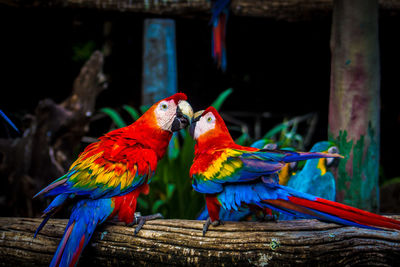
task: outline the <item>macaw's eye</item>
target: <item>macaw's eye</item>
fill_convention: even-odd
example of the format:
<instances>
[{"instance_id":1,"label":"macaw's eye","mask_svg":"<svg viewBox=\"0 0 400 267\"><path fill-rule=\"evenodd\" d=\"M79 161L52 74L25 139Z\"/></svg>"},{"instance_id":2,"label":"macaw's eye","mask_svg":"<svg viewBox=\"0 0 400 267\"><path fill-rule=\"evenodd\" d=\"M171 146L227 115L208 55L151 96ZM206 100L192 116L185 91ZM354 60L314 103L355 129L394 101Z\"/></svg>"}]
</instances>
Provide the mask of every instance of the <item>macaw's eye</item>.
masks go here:
<instances>
[{"instance_id":1,"label":"macaw's eye","mask_svg":"<svg viewBox=\"0 0 400 267\"><path fill-rule=\"evenodd\" d=\"M212 117L208 117L207 120L207 122L212 122L213 118L212 120Z\"/></svg>"},{"instance_id":2,"label":"macaw's eye","mask_svg":"<svg viewBox=\"0 0 400 267\"><path fill-rule=\"evenodd\" d=\"M167 110L168 108L168 107L167 103L162 103L160 107L162 111L163 110Z\"/></svg>"}]
</instances>

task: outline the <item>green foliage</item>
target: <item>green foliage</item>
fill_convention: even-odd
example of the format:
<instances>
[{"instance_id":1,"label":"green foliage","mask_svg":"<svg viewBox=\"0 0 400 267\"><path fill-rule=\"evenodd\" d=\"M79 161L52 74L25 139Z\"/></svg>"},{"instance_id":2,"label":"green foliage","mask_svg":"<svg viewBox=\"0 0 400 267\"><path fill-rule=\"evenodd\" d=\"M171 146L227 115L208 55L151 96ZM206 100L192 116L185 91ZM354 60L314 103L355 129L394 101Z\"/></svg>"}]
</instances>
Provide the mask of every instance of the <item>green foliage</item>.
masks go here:
<instances>
[{"instance_id":1,"label":"green foliage","mask_svg":"<svg viewBox=\"0 0 400 267\"><path fill-rule=\"evenodd\" d=\"M103 108L99 110L108 115L112 120L116 126L117 128L121 128L126 126L126 124L120 115L117 111L111 108Z\"/></svg>"},{"instance_id":2,"label":"green foliage","mask_svg":"<svg viewBox=\"0 0 400 267\"><path fill-rule=\"evenodd\" d=\"M128 105L124 105L123 107L129 114L133 119L133 120L137 120L140 116L139 112L134 108Z\"/></svg>"},{"instance_id":3,"label":"green foliage","mask_svg":"<svg viewBox=\"0 0 400 267\"><path fill-rule=\"evenodd\" d=\"M89 41L81 44L77 44L72 47L73 51L73 53L72 60L76 62L86 62L90 57L95 50L96 46L95 42L93 41Z\"/></svg>"},{"instance_id":4,"label":"green foliage","mask_svg":"<svg viewBox=\"0 0 400 267\"><path fill-rule=\"evenodd\" d=\"M219 110L224 102L225 102L226 98L233 92L233 90L231 87L220 94L217 98L212 104L211 106L212 106L217 110Z\"/></svg>"},{"instance_id":5,"label":"green foliage","mask_svg":"<svg viewBox=\"0 0 400 267\"><path fill-rule=\"evenodd\" d=\"M265 134L262 139L256 141L251 145L258 148L263 148L266 144L270 143L274 143L278 145L278 147L288 147L293 148L297 150L304 151L304 139L302 135L297 132L298 127L299 123L305 121L310 116L306 115L308 116L296 117L289 120L284 119L284 121L274 127Z\"/></svg>"},{"instance_id":6,"label":"green foliage","mask_svg":"<svg viewBox=\"0 0 400 267\"><path fill-rule=\"evenodd\" d=\"M377 149L377 143L374 139L373 129L369 126L368 133L368 137L371 143L366 148L365 136L361 135L358 140L349 139L347 131L340 131L339 135L334 140L330 134L330 140L332 140L338 145L340 152L345 158L340 160L338 168L338 177L341 177L337 181L337 192L344 198L339 200L346 204L368 210L376 210L377 199L378 195L378 181L376 180L378 176L378 169L375 161Z\"/></svg>"},{"instance_id":7,"label":"green foliage","mask_svg":"<svg viewBox=\"0 0 400 267\"><path fill-rule=\"evenodd\" d=\"M391 186L392 185L396 184L400 184L400 177L393 177L395 178L391 178L391 179L386 181L383 183L382 183L381 187Z\"/></svg>"},{"instance_id":8,"label":"green foliage","mask_svg":"<svg viewBox=\"0 0 400 267\"><path fill-rule=\"evenodd\" d=\"M297 132L298 125L299 121L295 120L288 121L286 120L280 124L279 124L269 131L264 135L264 139L269 139L274 141L280 147L292 147L297 148L301 150L304 148L303 141L303 137L299 134Z\"/></svg>"},{"instance_id":9,"label":"green foliage","mask_svg":"<svg viewBox=\"0 0 400 267\"><path fill-rule=\"evenodd\" d=\"M194 151L194 141L187 130L183 130L174 136L177 138L172 138L167 155L159 162L156 172L150 184L151 192L148 196L140 196L148 203L152 203L151 211L146 211L150 213L160 212L165 216L169 218L180 218L193 219L202 206L204 202L203 196L192 189L189 173L190 167L193 161ZM144 212L142 206L138 209Z\"/></svg>"}]
</instances>

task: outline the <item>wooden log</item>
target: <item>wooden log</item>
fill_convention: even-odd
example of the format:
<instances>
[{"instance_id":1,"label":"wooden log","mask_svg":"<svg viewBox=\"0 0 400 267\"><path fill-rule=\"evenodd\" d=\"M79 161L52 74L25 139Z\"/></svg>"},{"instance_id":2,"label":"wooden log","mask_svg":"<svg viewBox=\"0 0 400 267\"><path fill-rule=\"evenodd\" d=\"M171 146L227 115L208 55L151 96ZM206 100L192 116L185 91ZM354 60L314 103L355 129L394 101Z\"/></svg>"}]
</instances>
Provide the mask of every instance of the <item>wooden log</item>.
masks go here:
<instances>
[{"instance_id":1,"label":"wooden log","mask_svg":"<svg viewBox=\"0 0 400 267\"><path fill-rule=\"evenodd\" d=\"M56 8L65 7L69 8L92 9L111 11L139 13L155 15L180 16L183 17L210 17L211 1L207 0L165 0L161 1L157 0L57 0L0 0L0 4L17 7L32 8L42 7L47 8ZM283 20L292 21L311 20L320 18L324 18L331 15L333 7L332 0L232 0L231 5L231 9L233 14L241 16L262 17ZM400 10L400 0L379 0L380 8L385 14L392 15L397 15Z\"/></svg>"},{"instance_id":2,"label":"wooden log","mask_svg":"<svg viewBox=\"0 0 400 267\"><path fill-rule=\"evenodd\" d=\"M251 222L242 222L238 223L228 222L224 225L210 228L205 237L201 236L203 221L175 220L157 220L147 222L137 236L133 236L134 228L115 225L105 225L98 228L88 246L83 253L79 263L80 266L175 265L214 266L230 265L271 266L294 265L342 266L365 265L395 266L400 258L400 231L370 230L325 223L314 220L303 220L261 223ZM27 266L43 266L48 265L64 231L67 220L51 219L35 240L32 235L41 220L28 218L0 218L0 265ZM400 216L392 216L398 219Z\"/></svg>"},{"instance_id":3,"label":"wooden log","mask_svg":"<svg viewBox=\"0 0 400 267\"><path fill-rule=\"evenodd\" d=\"M143 38L143 62L142 85L142 104L146 105L150 105L177 92L177 70L176 55L175 32L175 21L171 19L145 19L144 23Z\"/></svg>"},{"instance_id":4,"label":"wooden log","mask_svg":"<svg viewBox=\"0 0 400 267\"><path fill-rule=\"evenodd\" d=\"M337 176L337 201L363 209L374 211L378 210L379 193L378 182L379 175L380 105L380 67L378 29L378 0L335 0L334 7L331 40L332 59L331 64L331 82L329 112L329 138L337 144L341 154L346 157L339 162Z\"/></svg>"}]
</instances>

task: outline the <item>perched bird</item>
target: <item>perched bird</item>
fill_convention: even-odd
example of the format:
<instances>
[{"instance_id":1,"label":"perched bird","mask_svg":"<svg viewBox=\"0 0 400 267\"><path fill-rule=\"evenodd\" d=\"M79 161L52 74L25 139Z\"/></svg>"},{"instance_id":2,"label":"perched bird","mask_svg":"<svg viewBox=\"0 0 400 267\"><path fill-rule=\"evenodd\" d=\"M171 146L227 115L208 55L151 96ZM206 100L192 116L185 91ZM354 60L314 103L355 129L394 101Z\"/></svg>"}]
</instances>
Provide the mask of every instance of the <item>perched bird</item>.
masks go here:
<instances>
[{"instance_id":1,"label":"perched bird","mask_svg":"<svg viewBox=\"0 0 400 267\"><path fill-rule=\"evenodd\" d=\"M226 52L226 26L228 18L228 8L231 0L214 0L212 3L212 17L210 23L212 26L212 55L219 68L220 68L225 72L227 67Z\"/></svg>"},{"instance_id":2,"label":"perched bird","mask_svg":"<svg viewBox=\"0 0 400 267\"><path fill-rule=\"evenodd\" d=\"M336 192L335 179L334 175L326 169L334 163L335 158L321 158L319 159L312 159L307 161L304 166L303 169L291 177L287 184L287 186L296 190L297 191L314 195L328 200L335 201ZM339 151L337 147L332 143L327 141L323 141L315 144L309 152L319 152L338 153Z\"/></svg>"},{"instance_id":3,"label":"perched bird","mask_svg":"<svg viewBox=\"0 0 400 267\"><path fill-rule=\"evenodd\" d=\"M254 219L254 214L256 219L260 220L274 220L276 219L272 211L268 208L261 208L256 205L251 205L249 206L243 206L238 210L232 210L220 209L219 216L222 221L235 221L250 220ZM296 167L296 162L291 162L286 164L277 172L279 179L279 184L286 185L293 173ZM207 220L209 216L206 204L205 207L201 210L196 219L199 220ZM278 146L274 143L263 144L263 149L276 150ZM196 114L201 115L196 112L194 119L196 118ZM251 147L255 147L252 144Z\"/></svg>"},{"instance_id":4,"label":"perched bird","mask_svg":"<svg viewBox=\"0 0 400 267\"><path fill-rule=\"evenodd\" d=\"M216 226L222 223L219 216L219 212L221 208L228 210L237 210L244 205L256 205L262 208L267 208L292 215L297 215L306 218L313 218L348 225L372 229L385 228L400 229L400 221L395 220L308 194L299 192L287 187L278 184L276 173L288 162L318 158L338 158L342 156L335 154L308 152L296 152L280 150L268 150L242 146L235 144L223 120L213 107L209 107L202 114L192 121L190 131L196 141L194 160L190 170L190 175L192 179L192 187L197 191L205 195L209 217L203 227L203 235L205 234L210 224Z\"/></svg>"},{"instance_id":5,"label":"perched bird","mask_svg":"<svg viewBox=\"0 0 400 267\"><path fill-rule=\"evenodd\" d=\"M147 194L149 190L148 184L156 169L158 161L164 156L173 132L182 129L188 125L193 115L193 111L187 100L186 94L178 93L156 103L136 121L130 125L110 132L99 138L97 142L91 144L82 152L66 174L56 180L33 197L43 196L57 196L44 211L44 219L35 233L35 237L51 216L66 204L73 204L72 212L61 241L51 262L50 266L72 266L76 264L83 249L88 243L97 225L107 220L115 220L124 222L128 225L139 224L135 230L135 235L147 220L163 217L159 214L146 216L135 216L137 198L141 193Z\"/></svg>"}]
</instances>

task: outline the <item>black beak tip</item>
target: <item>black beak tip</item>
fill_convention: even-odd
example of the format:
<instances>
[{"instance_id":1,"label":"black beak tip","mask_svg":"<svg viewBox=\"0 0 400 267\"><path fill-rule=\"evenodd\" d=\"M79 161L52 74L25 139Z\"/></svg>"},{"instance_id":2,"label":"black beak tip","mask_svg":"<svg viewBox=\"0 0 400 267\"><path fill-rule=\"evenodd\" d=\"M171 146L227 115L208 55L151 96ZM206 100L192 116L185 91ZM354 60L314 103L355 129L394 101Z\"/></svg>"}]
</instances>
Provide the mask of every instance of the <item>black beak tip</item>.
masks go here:
<instances>
[{"instance_id":1,"label":"black beak tip","mask_svg":"<svg viewBox=\"0 0 400 267\"><path fill-rule=\"evenodd\" d=\"M186 127L190 124L190 120L185 116L183 116L179 118L180 122L184 129Z\"/></svg>"},{"instance_id":2,"label":"black beak tip","mask_svg":"<svg viewBox=\"0 0 400 267\"><path fill-rule=\"evenodd\" d=\"M181 115L183 114L178 114L174 120L171 127L172 131L179 131L181 129L185 128L190 124L190 120L185 116Z\"/></svg>"},{"instance_id":3,"label":"black beak tip","mask_svg":"<svg viewBox=\"0 0 400 267\"><path fill-rule=\"evenodd\" d=\"M196 122L193 122L193 120L189 128L189 132L192 137L193 139L194 137L194 133L196 125Z\"/></svg>"}]
</instances>

